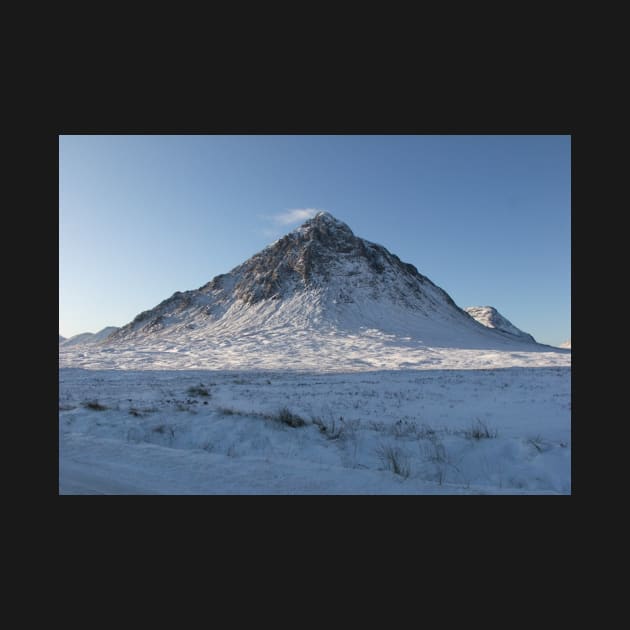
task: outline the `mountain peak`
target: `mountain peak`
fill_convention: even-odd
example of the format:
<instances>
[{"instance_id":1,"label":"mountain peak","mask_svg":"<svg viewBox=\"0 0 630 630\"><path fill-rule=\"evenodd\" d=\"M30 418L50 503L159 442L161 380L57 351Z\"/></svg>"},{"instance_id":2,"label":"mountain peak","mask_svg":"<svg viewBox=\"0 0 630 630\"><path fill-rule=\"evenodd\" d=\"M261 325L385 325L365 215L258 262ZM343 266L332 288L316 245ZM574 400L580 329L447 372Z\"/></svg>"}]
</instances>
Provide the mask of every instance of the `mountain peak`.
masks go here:
<instances>
[{"instance_id":1,"label":"mountain peak","mask_svg":"<svg viewBox=\"0 0 630 630\"><path fill-rule=\"evenodd\" d=\"M328 212L324 211L320 211L312 217L308 219L293 232L309 236L319 236L320 240L328 235L337 235L342 234L348 237L354 237L354 234L348 225L338 219Z\"/></svg>"},{"instance_id":2,"label":"mountain peak","mask_svg":"<svg viewBox=\"0 0 630 630\"><path fill-rule=\"evenodd\" d=\"M311 221L315 220L324 221L335 222L339 223L340 221L329 212L325 211L318 211L314 216L306 221Z\"/></svg>"},{"instance_id":3,"label":"mountain peak","mask_svg":"<svg viewBox=\"0 0 630 630\"><path fill-rule=\"evenodd\" d=\"M502 326L481 326L457 306L447 293L383 246L356 236L347 224L325 211L320 211L301 225L227 273L218 276L196 290L177 292L152 309L142 312L131 322L108 338L109 343L130 339L170 338L174 344L193 339L200 343L223 344L240 337L272 331L280 335L290 335L289 331L352 331L377 330L384 334L398 334L437 344L478 343L466 339L486 339L488 343L504 343L506 328L513 333L507 337L517 338L506 319ZM488 306L485 315L494 322L501 316ZM519 341L534 341L527 335L521 333Z\"/></svg>"}]
</instances>

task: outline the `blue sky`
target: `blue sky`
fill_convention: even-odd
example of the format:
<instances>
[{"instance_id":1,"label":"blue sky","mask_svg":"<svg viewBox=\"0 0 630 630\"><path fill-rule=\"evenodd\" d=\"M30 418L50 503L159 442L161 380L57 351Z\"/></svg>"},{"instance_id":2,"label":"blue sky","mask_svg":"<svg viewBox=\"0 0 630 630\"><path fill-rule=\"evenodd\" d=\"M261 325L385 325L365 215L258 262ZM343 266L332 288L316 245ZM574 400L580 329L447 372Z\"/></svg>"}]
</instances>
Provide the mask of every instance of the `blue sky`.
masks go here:
<instances>
[{"instance_id":1,"label":"blue sky","mask_svg":"<svg viewBox=\"0 0 630 630\"><path fill-rule=\"evenodd\" d=\"M349 224L357 236L382 244L447 291L459 306L492 305L516 325L545 343L558 344L571 337L570 322L570 136L506 136L364 136L325 135L313 136L141 136L65 136L60 136L60 275L59 324L63 336L124 324L178 290L197 288L219 273L225 273L303 221L288 222L292 210L321 208Z\"/></svg>"}]
</instances>

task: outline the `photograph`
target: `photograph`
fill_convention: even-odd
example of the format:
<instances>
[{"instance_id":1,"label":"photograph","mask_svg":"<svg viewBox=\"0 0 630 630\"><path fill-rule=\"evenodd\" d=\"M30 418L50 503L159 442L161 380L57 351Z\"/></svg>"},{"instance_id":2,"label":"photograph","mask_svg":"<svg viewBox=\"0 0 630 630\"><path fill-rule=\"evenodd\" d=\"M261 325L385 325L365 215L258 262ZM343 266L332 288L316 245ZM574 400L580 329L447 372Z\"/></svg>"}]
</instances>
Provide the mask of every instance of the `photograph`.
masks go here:
<instances>
[{"instance_id":1,"label":"photograph","mask_svg":"<svg viewBox=\"0 0 630 630\"><path fill-rule=\"evenodd\" d=\"M572 134L568 132L300 132L112 132L58 132L59 228L58 495L571 495L571 236Z\"/></svg>"}]
</instances>

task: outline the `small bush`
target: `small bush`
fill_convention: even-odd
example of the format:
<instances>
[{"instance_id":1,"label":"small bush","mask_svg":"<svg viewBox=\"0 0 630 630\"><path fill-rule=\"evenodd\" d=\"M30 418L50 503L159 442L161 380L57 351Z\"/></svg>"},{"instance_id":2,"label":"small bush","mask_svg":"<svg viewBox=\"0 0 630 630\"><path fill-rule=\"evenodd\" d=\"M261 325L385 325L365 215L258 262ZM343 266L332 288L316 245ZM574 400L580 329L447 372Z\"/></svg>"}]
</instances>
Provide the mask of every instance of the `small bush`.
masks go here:
<instances>
[{"instance_id":1,"label":"small bush","mask_svg":"<svg viewBox=\"0 0 630 630\"><path fill-rule=\"evenodd\" d=\"M166 434L170 435L171 438L173 438L175 433L173 427L169 426L171 425L162 424L154 427L153 427L152 431L159 434Z\"/></svg>"},{"instance_id":2,"label":"small bush","mask_svg":"<svg viewBox=\"0 0 630 630\"><path fill-rule=\"evenodd\" d=\"M175 408L177 411L184 412L188 412L191 414L197 414L197 412L192 405L197 404L197 401L186 400L188 401L176 401Z\"/></svg>"},{"instance_id":3,"label":"small bush","mask_svg":"<svg viewBox=\"0 0 630 630\"><path fill-rule=\"evenodd\" d=\"M489 429L487 425L480 419L476 419L469 430L464 431L465 438L478 440L483 439L490 439L497 438L499 432L495 429Z\"/></svg>"},{"instance_id":4,"label":"small bush","mask_svg":"<svg viewBox=\"0 0 630 630\"><path fill-rule=\"evenodd\" d=\"M425 446L424 451L425 459L436 464L448 464L450 461L445 446L438 438L427 441L429 443Z\"/></svg>"},{"instance_id":5,"label":"small bush","mask_svg":"<svg viewBox=\"0 0 630 630\"><path fill-rule=\"evenodd\" d=\"M404 478L408 478L410 474L410 466L408 460L404 455L399 448L386 445L381 445L377 448L376 453L386 467L394 473Z\"/></svg>"},{"instance_id":6,"label":"small bush","mask_svg":"<svg viewBox=\"0 0 630 630\"><path fill-rule=\"evenodd\" d=\"M226 407L220 407L216 410L221 414L226 416L237 415L238 415L238 413L235 409Z\"/></svg>"},{"instance_id":7,"label":"small bush","mask_svg":"<svg viewBox=\"0 0 630 630\"><path fill-rule=\"evenodd\" d=\"M298 415L292 413L287 407L282 407L276 416L272 416L272 420L273 419L277 421L290 427L295 428L302 427L306 425L306 421Z\"/></svg>"},{"instance_id":8,"label":"small bush","mask_svg":"<svg viewBox=\"0 0 630 630\"><path fill-rule=\"evenodd\" d=\"M328 440L336 440L343 436L344 430L343 418L340 416L338 425L334 418L331 421L327 422L319 418L313 418L312 423L318 427L321 433L325 435Z\"/></svg>"},{"instance_id":9,"label":"small bush","mask_svg":"<svg viewBox=\"0 0 630 630\"><path fill-rule=\"evenodd\" d=\"M419 439L423 439L432 440L436 439L436 435L437 433L435 429L428 425L425 422L422 426L417 429L417 435Z\"/></svg>"},{"instance_id":10,"label":"small bush","mask_svg":"<svg viewBox=\"0 0 630 630\"><path fill-rule=\"evenodd\" d=\"M211 396L209 392L206 388L201 385L197 386L192 386L188 388L187 393L192 396L196 396L209 397Z\"/></svg>"},{"instance_id":11,"label":"small bush","mask_svg":"<svg viewBox=\"0 0 630 630\"><path fill-rule=\"evenodd\" d=\"M418 434L418 426L415 421L403 420L399 420L391 426L390 430L393 436L398 438L403 437L407 437L414 434Z\"/></svg>"},{"instance_id":12,"label":"small bush","mask_svg":"<svg viewBox=\"0 0 630 630\"><path fill-rule=\"evenodd\" d=\"M88 401L83 403L83 407L87 408L91 410L100 411L106 410L107 408L106 406L102 405L96 400L92 401Z\"/></svg>"},{"instance_id":13,"label":"small bush","mask_svg":"<svg viewBox=\"0 0 630 630\"><path fill-rule=\"evenodd\" d=\"M539 434L537 436L527 439L526 442L535 448L540 453L550 450L551 444L547 443Z\"/></svg>"},{"instance_id":14,"label":"small bush","mask_svg":"<svg viewBox=\"0 0 630 630\"><path fill-rule=\"evenodd\" d=\"M433 437L429 437L427 441L421 447L424 459L433 464L435 472L435 479L440 486L446 481L447 473L450 468L460 474L460 470L455 464L450 456L441 440L437 435L433 435Z\"/></svg>"}]
</instances>

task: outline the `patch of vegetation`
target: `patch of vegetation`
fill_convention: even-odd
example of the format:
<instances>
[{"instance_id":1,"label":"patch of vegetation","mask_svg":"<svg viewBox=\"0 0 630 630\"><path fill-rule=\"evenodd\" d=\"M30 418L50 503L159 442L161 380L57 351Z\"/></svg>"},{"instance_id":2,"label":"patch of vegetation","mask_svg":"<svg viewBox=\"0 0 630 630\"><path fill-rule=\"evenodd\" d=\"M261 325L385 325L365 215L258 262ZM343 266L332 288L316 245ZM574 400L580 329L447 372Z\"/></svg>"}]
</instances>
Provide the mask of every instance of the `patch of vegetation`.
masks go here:
<instances>
[{"instance_id":1,"label":"patch of vegetation","mask_svg":"<svg viewBox=\"0 0 630 630\"><path fill-rule=\"evenodd\" d=\"M449 454L440 438L434 434L433 437L428 437L426 442L423 442L421 448L424 459L434 465L435 473L435 479L440 486L446 481L447 473L451 468L460 475L462 473Z\"/></svg>"},{"instance_id":2,"label":"patch of vegetation","mask_svg":"<svg viewBox=\"0 0 630 630\"><path fill-rule=\"evenodd\" d=\"M375 431L382 432L386 430L388 426L385 422L381 421L369 421L368 425L371 429Z\"/></svg>"},{"instance_id":3,"label":"patch of vegetation","mask_svg":"<svg viewBox=\"0 0 630 630\"><path fill-rule=\"evenodd\" d=\"M159 434L168 434L172 439L174 436L174 430L172 426L165 424L161 424L152 428L152 431Z\"/></svg>"},{"instance_id":4,"label":"patch of vegetation","mask_svg":"<svg viewBox=\"0 0 630 630\"><path fill-rule=\"evenodd\" d=\"M187 411L188 412L192 414L197 414L197 412L192 406L195 401L190 401L190 400L185 403L179 402L176 403L176 409L181 412Z\"/></svg>"},{"instance_id":5,"label":"patch of vegetation","mask_svg":"<svg viewBox=\"0 0 630 630\"><path fill-rule=\"evenodd\" d=\"M210 393L202 384L198 386L192 386L188 388L187 393L192 396L212 397Z\"/></svg>"},{"instance_id":6,"label":"patch of vegetation","mask_svg":"<svg viewBox=\"0 0 630 630\"><path fill-rule=\"evenodd\" d=\"M425 423L417 429L417 435L419 439L425 439L432 440L436 438L437 433L435 429Z\"/></svg>"},{"instance_id":7,"label":"patch of vegetation","mask_svg":"<svg viewBox=\"0 0 630 630\"><path fill-rule=\"evenodd\" d=\"M228 416L235 415L240 415L238 411L232 408L224 407L220 407L216 410L222 415Z\"/></svg>"},{"instance_id":8,"label":"patch of vegetation","mask_svg":"<svg viewBox=\"0 0 630 630\"><path fill-rule=\"evenodd\" d=\"M469 439L479 440L484 439L493 439L498 437L498 430L489 428L482 420L476 419L470 429L464 431L464 436Z\"/></svg>"},{"instance_id":9,"label":"patch of vegetation","mask_svg":"<svg viewBox=\"0 0 630 630\"><path fill-rule=\"evenodd\" d=\"M269 416L269 419L274 420L285 425L293 428L297 428L305 426L307 424L305 420L299 416L291 412L287 407L282 407L276 415Z\"/></svg>"},{"instance_id":10,"label":"patch of vegetation","mask_svg":"<svg viewBox=\"0 0 630 630\"><path fill-rule=\"evenodd\" d=\"M238 416L265 419L285 425L294 428L302 427L307 425L307 421L298 415L293 413L286 407L281 408L277 413L272 414L249 411L243 411L227 407L218 407L217 412L225 416Z\"/></svg>"},{"instance_id":11,"label":"patch of vegetation","mask_svg":"<svg viewBox=\"0 0 630 630\"><path fill-rule=\"evenodd\" d=\"M416 436L418 433L418 426L416 422L412 420L401 419L392 425L391 430L392 435L397 438L403 437L407 437L415 434Z\"/></svg>"},{"instance_id":12,"label":"patch of vegetation","mask_svg":"<svg viewBox=\"0 0 630 630\"><path fill-rule=\"evenodd\" d=\"M404 478L408 478L410 474L410 467L408 459L399 448L388 445L381 444L376 450L376 453L386 467L394 473Z\"/></svg>"},{"instance_id":13,"label":"patch of vegetation","mask_svg":"<svg viewBox=\"0 0 630 630\"><path fill-rule=\"evenodd\" d=\"M98 411L103 411L109 408L101 404L96 400L92 400L94 401L87 401L83 403L82 402L82 406L88 409Z\"/></svg>"},{"instance_id":14,"label":"patch of vegetation","mask_svg":"<svg viewBox=\"0 0 630 630\"><path fill-rule=\"evenodd\" d=\"M317 426L322 434L329 440L336 440L343 436L345 429L344 418L340 416L338 422L334 418L327 422L319 418L312 418L312 423Z\"/></svg>"},{"instance_id":15,"label":"patch of vegetation","mask_svg":"<svg viewBox=\"0 0 630 630\"><path fill-rule=\"evenodd\" d=\"M527 439L526 443L532 446L540 453L550 450L551 446L549 443L545 442L541 436L537 434L537 436Z\"/></svg>"}]
</instances>

